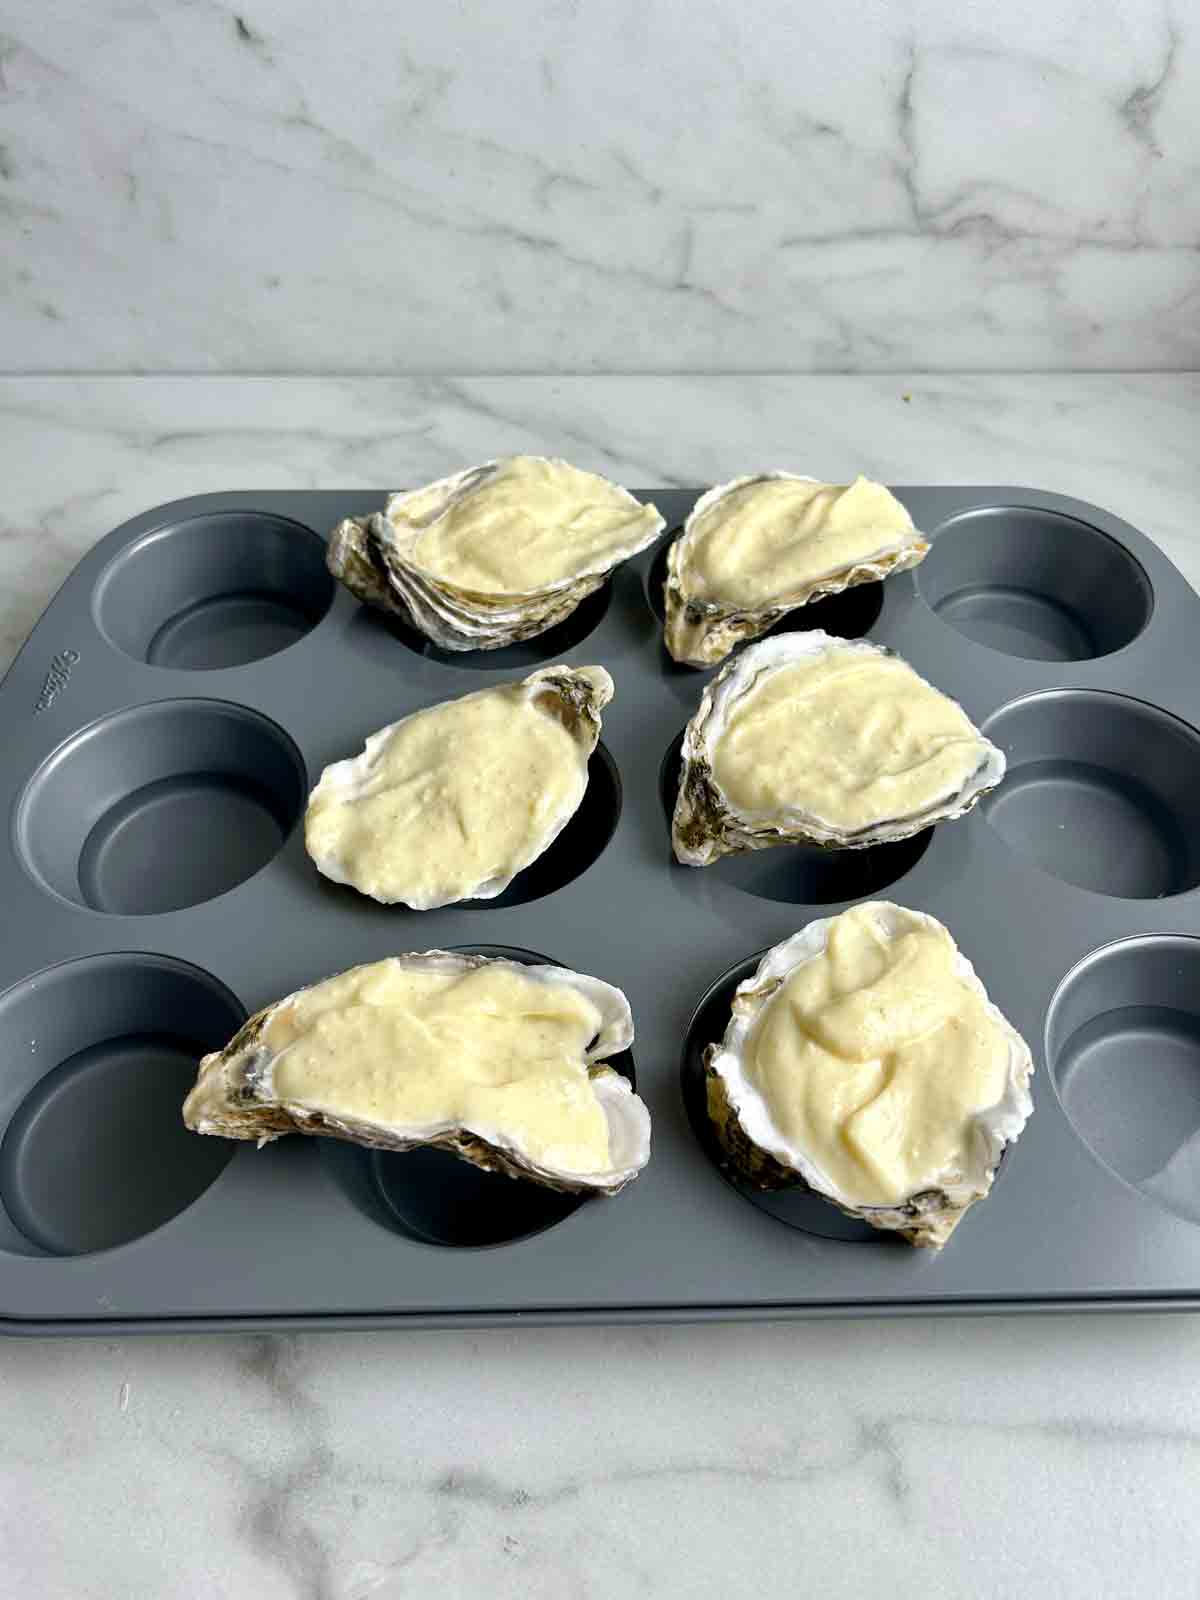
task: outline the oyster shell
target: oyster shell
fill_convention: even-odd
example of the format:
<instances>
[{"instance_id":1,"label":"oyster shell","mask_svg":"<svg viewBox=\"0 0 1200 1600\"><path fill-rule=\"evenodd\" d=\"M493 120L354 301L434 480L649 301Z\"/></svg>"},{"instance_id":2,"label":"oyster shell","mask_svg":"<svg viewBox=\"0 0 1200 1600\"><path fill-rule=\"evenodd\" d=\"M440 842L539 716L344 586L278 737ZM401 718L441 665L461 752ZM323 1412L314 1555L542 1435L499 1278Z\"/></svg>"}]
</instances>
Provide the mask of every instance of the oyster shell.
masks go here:
<instances>
[{"instance_id":1,"label":"oyster shell","mask_svg":"<svg viewBox=\"0 0 1200 1600\"><path fill-rule=\"evenodd\" d=\"M737 478L709 490L696 504L667 556L665 643L675 661L702 667L719 664L740 641L758 638L788 613L813 601L918 565L930 548L902 504L886 488L861 476L849 485L830 485L805 476L776 471Z\"/></svg>"},{"instance_id":2,"label":"oyster shell","mask_svg":"<svg viewBox=\"0 0 1200 1600\"><path fill-rule=\"evenodd\" d=\"M341 521L330 536L327 558L328 569L364 602L400 617L445 650L458 651L500 648L538 635L562 621L620 565L655 541L665 524L654 505L644 505L621 486L555 458L517 456L490 461L417 489L390 495L385 512Z\"/></svg>"},{"instance_id":3,"label":"oyster shell","mask_svg":"<svg viewBox=\"0 0 1200 1600\"><path fill-rule=\"evenodd\" d=\"M1033 1108L1028 1086L1034 1065L1026 1043L987 997L984 987L944 926L933 917L884 901L861 904L836 917L820 919L766 952L753 976L738 985L723 1041L708 1046L704 1056L709 1114L734 1171L763 1190L804 1185L848 1214L923 1247L941 1248L969 1206L988 1195L1002 1152L1017 1139Z\"/></svg>"},{"instance_id":4,"label":"oyster shell","mask_svg":"<svg viewBox=\"0 0 1200 1600\"><path fill-rule=\"evenodd\" d=\"M906 662L885 648L862 640L846 641L817 630L777 635L749 646L709 683L684 733L680 781L672 822L672 843L677 860L687 865L707 866L724 854L798 842L838 848L859 848L908 838L936 822L961 816L1004 777L1005 755L974 728L960 706L922 679Z\"/></svg>"},{"instance_id":5,"label":"oyster shell","mask_svg":"<svg viewBox=\"0 0 1200 1600\"><path fill-rule=\"evenodd\" d=\"M415 910L427 910L466 899L494 899L552 843L578 809L588 786L588 763L601 733L601 710L612 699L613 681L604 668L557 665L537 670L519 682L498 685L420 710L370 735L361 754L326 767L310 797L305 818L305 847L321 874L387 904L402 903Z\"/></svg>"},{"instance_id":6,"label":"oyster shell","mask_svg":"<svg viewBox=\"0 0 1200 1600\"><path fill-rule=\"evenodd\" d=\"M527 1178L562 1192L614 1194L640 1173L650 1156L650 1114L627 1080L604 1062L630 1045L634 1030L628 1001L618 988L564 968L434 950L401 955L354 968L284 998L251 1017L223 1050L205 1056L183 1108L184 1123L198 1133L265 1143L289 1132L324 1135L395 1152L430 1146L446 1149L486 1170Z\"/></svg>"}]
</instances>

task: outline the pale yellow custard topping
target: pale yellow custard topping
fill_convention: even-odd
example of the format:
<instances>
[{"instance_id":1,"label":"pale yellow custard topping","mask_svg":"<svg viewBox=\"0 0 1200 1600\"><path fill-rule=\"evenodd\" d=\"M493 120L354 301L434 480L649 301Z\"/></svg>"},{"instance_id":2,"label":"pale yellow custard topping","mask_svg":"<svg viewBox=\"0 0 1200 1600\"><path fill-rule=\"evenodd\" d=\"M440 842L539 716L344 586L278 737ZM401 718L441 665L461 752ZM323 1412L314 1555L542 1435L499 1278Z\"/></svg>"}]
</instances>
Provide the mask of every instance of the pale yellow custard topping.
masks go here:
<instances>
[{"instance_id":1,"label":"pale yellow custard topping","mask_svg":"<svg viewBox=\"0 0 1200 1600\"><path fill-rule=\"evenodd\" d=\"M589 1080L585 1051L602 1026L599 1012L589 999L567 986L542 983L509 966L487 965L461 975L415 970L389 959L350 971L302 992L275 1011L261 1042L276 1057L272 1070L273 1099L340 1118L403 1129L463 1126L485 1136L497 1129L536 1164L569 1173L596 1173L609 1167L608 1123Z\"/></svg>"},{"instance_id":2,"label":"pale yellow custard topping","mask_svg":"<svg viewBox=\"0 0 1200 1600\"><path fill-rule=\"evenodd\" d=\"M416 713L387 731L351 788L323 778L310 800L305 822L306 848L323 869L381 900L429 905L469 896L491 877L504 877L533 857L554 821L572 815L587 786L586 759L559 719L516 684L493 687Z\"/></svg>"},{"instance_id":3,"label":"pale yellow custard topping","mask_svg":"<svg viewBox=\"0 0 1200 1600\"><path fill-rule=\"evenodd\" d=\"M432 577L467 591L488 594L528 594L610 565L627 548L652 535L660 523L654 507L638 505L606 480L562 462L527 456L508 457L476 488L452 500L439 514L446 492L435 487L401 498L387 513L395 528L414 530L406 552L409 561Z\"/></svg>"},{"instance_id":4,"label":"pale yellow custard topping","mask_svg":"<svg viewBox=\"0 0 1200 1600\"><path fill-rule=\"evenodd\" d=\"M876 652L830 648L763 675L733 707L712 756L714 778L728 799L742 811L800 810L847 831L915 815L958 791L982 763L989 748L960 707L925 681L903 660Z\"/></svg>"},{"instance_id":5,"label":"pale yellow custard topping","mask_svg":"<svg viewBox=\"0 0 1200 1600\"><path fill-rule=\"evenodd\" d=\"M691 524L681 556L680 578L689 597L760 609L775 599L784 599L916 537L912 520L904 506L882 485L860 476L847 486L783 478L750 482L720 498Z\"/></svg>"},{"instance_id":6,"label":"pale yellow custard topping","mask_svg":"<svg viewBox=\"0 0 1200 1600\"><path fill-rule=\"evenodd\" d=\"M926 923L886 940L868 906L853 908L831 922L826 949L795 970L768 1004L748 1040L747 1075L769 1106L774 1124L789 1143L805 1152L850 1203L870 1206L896 1204L927 1188L960 1181L968 1170L973 1117L1001 1101L1007 1082L1010 1038L982 996L956 973L954 945L945 929Z\"/></svg>"}]
</instances>

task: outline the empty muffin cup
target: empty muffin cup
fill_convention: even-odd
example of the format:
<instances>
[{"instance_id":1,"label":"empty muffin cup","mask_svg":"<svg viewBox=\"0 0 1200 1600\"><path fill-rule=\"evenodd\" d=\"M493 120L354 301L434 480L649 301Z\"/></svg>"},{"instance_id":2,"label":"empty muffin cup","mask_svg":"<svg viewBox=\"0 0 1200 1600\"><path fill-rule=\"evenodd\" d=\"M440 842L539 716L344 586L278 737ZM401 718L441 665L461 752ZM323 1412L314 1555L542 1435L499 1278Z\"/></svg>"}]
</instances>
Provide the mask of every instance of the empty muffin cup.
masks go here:
<instances>
[{"instance_id":1,"label":"empty muffin cup","mask_svg":"<svg viewBox=\"0 0 1200 1600\"><path fill-rule=\"evenodd\" d=\"M1200 885L1200 734L1168 712L1124 696L1097 691L1053 690L1031 695L1001 708L985 723L983 732L1007 754L1008 770L1004 781L980 802L983 815L1014 851L1062 881L1109 896L1150 899L1179 894Z\"/></svg>"},{"instance_id":2,"label":"empty muffin cup","mask_svg":"<svg viewBox=\"0 0 1200 1600\"><path fill-rule=\"evenodd\" d=\"M1046 1029L1046 1059L1060 1102L1077 1135L1108 1169L1163 1209L1200 1224L1200 939L1174 935L1145 935L1121 941L1091 953L1067 975L1050 1005Z\"/></svg>"},{"instance_id":3,"label":"empty muffin cup","mask_svg":"<svg viewBox=\"0 0 1200 1600\"><path fill-rule=\"evenodd\" d=\"M116 556L99 578L94 603L98 626L113 645L137 661L180 670L206 670L235 667L270 656L298 641L322 619L331 603L336 586L325 566L325 542L309 529L284 517L257 511L221 511L189 517L147 533Z\"/></svg>"},{"instance_id":4,"label":"empty muffin cup","mask_svg":"<svg viewBox=\"0 0 1200 1600\"><path fill-rule=\"evenodd\" d=\"M563 1222L583 1204L609 1204L605 1198L558 1192L531 1180L487 1171L447 1151L430 1148L399 1152L371 1149L330 1138L320 1140L322 1161L340 1188L364 1215L406 1239L427 1245L463 1248L482 1248L514 1243ZM460 953L506 958L527 965L560 965L549 958L523 949L498 945L451 946ZM606 1063L636 1086L633 1054L628 1050L608 1058Z\"/></svg>"},{"instance_id":5,"label":"empty muffin cup","mask_svg":"<svg viewBox=\"0 0 1200 1600\"><path fill-rule=\"evenodd\" d=\"M1140 563L1112 537L1076 518L1043 507L983 506L953 516L936 531L931 550L916 571L917 588L937 616L967 638L1013 657L1053 661L1076 661L1107 655L1133 642L1148 622L1153 602L1151 583Z\"/></svg>"},{"instance_id":6,"label":"empty muffin cup","mask_svg":"<svg viewBox=\"0 0 1200 1600\"><path fill-rule=\"evenodd\" d=\"M44 762L26 786L16 813L16 839L21 858L36 882L75 904L111 914L136 915L167 912L201 903L239 884L261 868L279 851L305 805L308 784L301 754L282 729L250 708L209 700L168 700L137 706L102 719L73 736Z\"/></svg>"},{"instance_id":7,"label":"empty muffin cup","mask_svg":"<svg viewBox=\"0 0 1200 1600\"><path fill-rule=\"evenodd\" d=\"M221 1047L243 1022L246 1013L234 995L208 973L179 960L154 954L106 954L70 961L32 976L0 996L0 1249L17 1254L71 1256L125 1244L177 1216L204 1192L224 1168L235 1147L226 1140L198 1138L185 1129L180 1112L202 1054Z\"/></svg>"}]
</instances>

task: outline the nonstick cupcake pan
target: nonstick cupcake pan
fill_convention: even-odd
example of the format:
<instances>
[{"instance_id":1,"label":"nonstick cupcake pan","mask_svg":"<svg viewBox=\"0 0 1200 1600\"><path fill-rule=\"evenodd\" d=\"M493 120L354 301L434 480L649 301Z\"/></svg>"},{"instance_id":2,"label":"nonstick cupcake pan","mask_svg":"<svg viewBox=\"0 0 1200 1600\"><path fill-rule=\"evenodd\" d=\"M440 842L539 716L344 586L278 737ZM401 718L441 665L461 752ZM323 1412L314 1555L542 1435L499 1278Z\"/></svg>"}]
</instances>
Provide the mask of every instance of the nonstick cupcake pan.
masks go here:
<instances>
[{"instance_id":1,"label":"nonstick cupcake pan","mask_svg":"<svg viewBox=\"0 0 1200 1600\"><path fill-rule=\"evenodd\" d=\"M918 569L810 606L789 622L888 644L962 705L1009 759L1007 779L966 818L870 851L767 850L696 870L673 864L668 833L681 732L711 674L673 665L661 644L661 581L668 535L541 639L495 652L451 656L359 604L326 574L323 537L339 518L383 507L382 492L211 494L151 510L105 537L66 581L0 686L4 836L0 859L0 1331L22 1333L639 1321L1200 1306L1200 600L1146 536L1099 508L1027 488L896 489L934 548ZM941 918L1035 1054L1034 1115L995 1183L940 1254L907 1248L801 1192L757 1195L724 1175L704 1117L701 1052L724 1031L731 992L766 947L863 897L891 899ZM179 1114L200 1053L223 1045L249 1011L354 964L436 946L559 962L621 986L631 1001L638 1034L623 1061L654 1117L651 1165L621 1196L581 1200L483 1172L440 1152L387 1154L295 1135L260 1150L187 1133ZM419 913L382 906L319 877L304 853L300 817L320 770L400 715L555 661L605 664L617 682L582 808L552 848L498 899ZM646 491L675 529L701 491Z\"/></svg>"}]
</instances>

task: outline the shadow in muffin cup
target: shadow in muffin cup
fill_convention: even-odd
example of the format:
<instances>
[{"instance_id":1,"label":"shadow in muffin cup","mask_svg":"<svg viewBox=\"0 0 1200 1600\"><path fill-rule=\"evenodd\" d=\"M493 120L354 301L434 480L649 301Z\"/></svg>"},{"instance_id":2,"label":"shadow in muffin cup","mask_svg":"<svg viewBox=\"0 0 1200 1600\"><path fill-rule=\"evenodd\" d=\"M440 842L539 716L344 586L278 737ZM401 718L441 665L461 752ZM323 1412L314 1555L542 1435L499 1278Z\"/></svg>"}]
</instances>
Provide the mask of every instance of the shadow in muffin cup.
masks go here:
<instances>
[{"instance_id":1,"label":"shadow in muffin cup","mask_svg":"<svg viewBox=\"0 0 1200 1600\"><path fill-rule=\"evenodd\" d=\"M708 988L693 1014L686 1033L680 1064L680 1085L686 1113L697 1142L708 1161L735 1192L765 1214L794 1229L832 1241L857 1244L896 1242L869 1224L849 1216L811 1190L798 1178L796 1187L782 1190L761 1190L733 1170L708 1113L704 1052L709 1044L719 1043L730 1020L732 999L739 983L753 975L765 951L760 951L729 969Z\"/></svg>"},{"instance_id":2,"label":"shadow in muffin cup","mask_svg":"<svg viewBox=\"0 0 1200 1600\"><path fill-rule=\"evenodd\" d=\"M364 607L364 616L371 624L382 628L415 653L443 665L472 671L521 672L556 661L587 638L605 618L612 598L612 581L608 579L589 595L562 621L529 639L498 648L457 651L443 649L410 623L381 611Z\"/></svg>"},{"instance_id":3,"label":"shadow in muffin cup","mask_svg":"<svg viewBox=\"0 0 1200 1600\"><path fill-rule=\"evenodd\" d=\"M613 1203L601 1195L564 1194L536 1182L487 1171L447 1151L423 1147L409 1152L384 1151L329 1138L321 1139L321 1156L328 1172L357 1209L369 1219L410 1241L449 1248L488 1248L519 1242L564 1222L584 1204ZM454 953L504 958L527 965L562 965L551 958L516 947L478 944L451 948ZM636 1088L633 1054L628 1049L606 1061Z\"/></svg>"},{"instance_id":4,"label":"shadow in muffin cup","mask_svg":"<svg viewBox=\"0 0 1200 1600\"><path fill-rule=\"evenodd\" d=\"M80 958L37 973L0 996L0 1058L6 1065L0 1081L0 1251L29 1255L76 1256L129 1243L181 1214L218 1178L237 1147L230 1140L196 1136L182 1123L181 1108L203 1054L223 1047L245 1020L244 1007L224 985L203 970L171 957L146 953L113 953Z\"/></svg>"},{"instance_id":5,"label":"shadow in muffin cup","mask_svg":"<svg viewBox=\"0 0 1200 1600\"><path fill-rule=\"evenodd\" d=\"M855 639L865 636L879 619L883 604L883 582L878 580L852 586L837 594L795 608L787 613L760 637L767 638L781 633L820 630L842 639ZM667 574L667 559L670 546L683 530L675 529L662 543L646 570L645 585L646 602L660 625L665 625L666 613L664 588ZM675 662L663 644L663 656L675 671L693 676L698 672L712 669L688 666Z\"/></svg>"},{"instance_id":6,"label":"shadow in muffin cup","mask_svg":"<svg viewBox=\"0 0 1200 1600\"><path fill-rule=\"evenodd\" d=\"M705 874L707 882L719 882L762 899L791 904L827 905L872 897L908 873L926 852L935 830L931 827L908 839L856 849L839 849L803 844L783 844L723 857L706 867L691 867L671 861L679 874ZM660 795L669 830L675 806L681 769L683 729L669 745L660 768Z\"/></svg>"}]
</instances>

